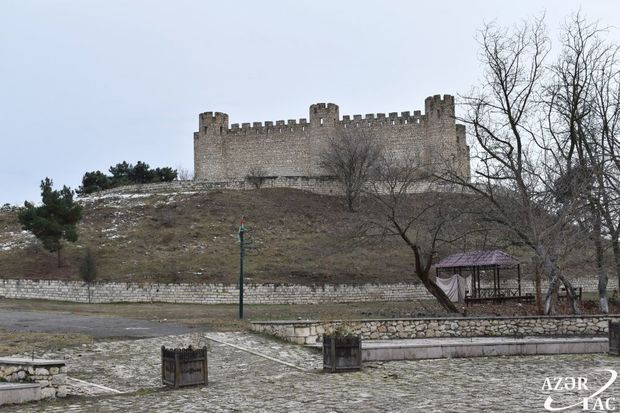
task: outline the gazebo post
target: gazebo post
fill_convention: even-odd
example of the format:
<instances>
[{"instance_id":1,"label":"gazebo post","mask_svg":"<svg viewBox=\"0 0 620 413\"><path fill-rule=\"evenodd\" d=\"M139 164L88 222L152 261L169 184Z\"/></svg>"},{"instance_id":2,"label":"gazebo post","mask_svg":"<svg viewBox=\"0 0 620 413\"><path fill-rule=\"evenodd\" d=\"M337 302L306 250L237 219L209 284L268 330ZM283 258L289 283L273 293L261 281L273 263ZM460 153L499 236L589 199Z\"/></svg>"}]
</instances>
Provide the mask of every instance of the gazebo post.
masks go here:
<instances>
[{"instance_id":1,"label":"gazebo post","mask_svg":"<svg viewBox=\"0 0 620 413\"><path fill-rule=\"evenodd\" d=\"M476 267L471 267L472 277L474 277L474 297L480 297L480 286L478 285L478 281L476 278Z\"/></svg>"},{"instance_id":2,"label":"gazebo post","mask_svg":"<svg viewBox=\"0 0 620 413\"><path fill-rule=\"evenodd\" d=\"M497 281L497 295L499 296L501 293L500 274L500 270L499 265L496 265Z\"/></svg>"}]
</instances>

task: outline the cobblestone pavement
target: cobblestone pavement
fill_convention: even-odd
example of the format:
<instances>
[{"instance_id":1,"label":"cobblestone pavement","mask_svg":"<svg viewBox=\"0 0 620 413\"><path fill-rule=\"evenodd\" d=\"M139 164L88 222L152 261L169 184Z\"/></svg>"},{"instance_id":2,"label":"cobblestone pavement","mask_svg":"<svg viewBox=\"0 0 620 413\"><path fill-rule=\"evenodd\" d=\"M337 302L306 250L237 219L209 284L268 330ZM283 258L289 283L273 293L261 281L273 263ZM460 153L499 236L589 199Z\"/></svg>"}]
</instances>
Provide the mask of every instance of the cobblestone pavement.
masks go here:
<instances>
[{"instance_id":1,"label":"cobblestone pavement","mask_svg":"<svg viewBox=\"0 0 620 413\"><path fill-rule=\"evenodd\" d=\"M6 412L119 412L350 412L542 412L545 398L551 393L558 405L567 405L592 393L609 379L610 374L599 370L605 368L620 371L620 360L603 355L577 355L425 360L365 364L363 371L341 374L325 374L320 371L321 357L318 351L246 333L195 333L186 335L127 341L96 343L62 353L49 353L48 357L66 356L70 376L129 393L117 395L105 394L94 397L75 396L60 400L3 408ZM209 386L204 388L188 388L174 391L163 389L160 383L160 346L174 347L190 345L197 347L209 345ZM581 377L588 376L588 394L575 391L551 392L542 390L545 377ZM620 398L620 379L601 396ZM74 394L101 394L101 389L89 393L87 386L71 388ZM620 402L613 407L620 409Z\"/></svg>"}]
</instances>

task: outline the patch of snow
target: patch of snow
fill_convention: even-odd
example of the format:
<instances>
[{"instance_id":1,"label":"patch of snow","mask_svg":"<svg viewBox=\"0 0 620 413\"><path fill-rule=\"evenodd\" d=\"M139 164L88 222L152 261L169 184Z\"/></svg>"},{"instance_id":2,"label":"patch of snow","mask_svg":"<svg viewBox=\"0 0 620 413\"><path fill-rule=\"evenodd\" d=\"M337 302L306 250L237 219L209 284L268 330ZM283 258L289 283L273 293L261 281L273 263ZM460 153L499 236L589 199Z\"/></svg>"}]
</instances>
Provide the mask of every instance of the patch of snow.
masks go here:
<instances>
[{"instance_id":1,"label":"patch of snow","mask_svg":"<svg viewBox=\"0 0 620 413\"><path fill-rule=\"evenodd\" d=\"M36 237L28 231L23 230L19 232L14 232L10 231L3 234L2 238L0 238L0 251L10 251L14 249L23 249L29 246L34 242Z\"/></svg>"}]
</instances>

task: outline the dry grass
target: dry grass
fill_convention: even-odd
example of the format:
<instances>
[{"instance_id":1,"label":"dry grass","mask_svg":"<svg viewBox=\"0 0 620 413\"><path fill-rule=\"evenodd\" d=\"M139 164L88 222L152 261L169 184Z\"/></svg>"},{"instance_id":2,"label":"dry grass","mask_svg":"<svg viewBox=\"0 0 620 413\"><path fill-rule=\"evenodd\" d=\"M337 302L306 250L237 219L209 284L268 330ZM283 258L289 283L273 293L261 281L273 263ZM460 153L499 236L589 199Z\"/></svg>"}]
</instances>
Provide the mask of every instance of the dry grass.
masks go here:
<instances>
[{"instance_id":1,"label":"dry grass","mask_svg":"<svg viewBox=\"0 0 620 413\"><path fill-rule=\"evenodd\" d=\"M56 334L12 331L8 330L0 330L0 356L6 356L25 353L30 354L34 351L35 357L46 351L54 351L83 344L92 342L92 337L81 334Z\"/></svg>"},{"instance_id":2,"label":"dry grass","mask_svg":"<svg viewBox=\"0 0 620 413\"><path fill-rule=\"evenodd\" d=\"M45 251L33 241L25 248L14 247L6 252L1 247L12 241L20 231L15 212L0 212L0 278L78 279L78 267L85 247L90 247L97 260L100 280L176 282L218 282L233 283L237 280L239 248L235 239L240 217L245 214L250 232L248 237L256 249L249 252L246 262L246 275L248 282L299 283L352 283L413 281L412 256L401 241L388 239L379 244L362 244L351 239L351 233L361 222L361 214L346 212L342 199L289 189L262 189L249 191L218 191L196 194L160 195L131 199L102 199L85 203L84 216L79 228L80 238L76 244L67 244L63 253L64 266L57 269L54 255Z\"/></svg>"},{"instance_id":3,"label":"dry grass","mask_svg":"<svg viewBox=\"0 0 620 413\"><path fill-rule=\"evenodd\" d=\"M236 283L238 278L239 250L237 235L240 216L246 215L247 237L254 248L248 253L245 263L245 276L248 283L285 283L308 284L337 283L381 283L418 282L413 273L413 260L411 252L400 239L394 238L361 242L352 236L365 220L364 212L352 213L346 210L343 198L320 195L293 189L260 189L245 191L211 191L206 193L140 196L132 198L101 198L85 202L84 215L79 227L80 238L76 244L66 244L63 253L63 268L57 268L55 255L47 252L34 240L21 233L15 211L0 211L0 278L61 279L78 280L78 268L86 247L90 248L98 263L98 279L106 281ZM514 247L514 241L502 228L489 229L474 215L463 214L455 226L472 232L440 251L441 255L466 250L499 248L518 257L527 257L530 252L524 247ZM444 201L468 210L475 202L455 194L443 194ZM570 274L581 275L590 271L591 265L581 262L566 267ZM411 196L411 203L423 202L427 194L416 194ZM524 273L525 280L532 275L526 266Z\"/></svg>"},{"instance_id":4,"label":"dry grass","mask_svg":"<svg viewBox=\"0 0 620 413\"><path fill-rule=\"evenodd\" d=\"M449 315L433 300L421 300L405 302L379 302L306 305L244 305L244 320L238 320L238 305L162 304L127 303L105 304L83 304L67 302L36 300L23 300L1 299L0 310L66 312L86 316L119 317L182 324L189 326L203 327L218 331L248 329L250 321L267 320L317 320L428 317L439 317ZM508 303L476 305L465 308L468 316L517 316L536 315L535 304ZM597 300L585 300L581 306L583 314L598 314ZM77 344L88 338L80 335L58 335L60 340L64 336L67 340L74 339ZM616 314L620 313L620 302L613 300L610 304L610 313ZM558 310L558 314L569 314L569 308L563 301Z\"/></svg>"}]
</instances>

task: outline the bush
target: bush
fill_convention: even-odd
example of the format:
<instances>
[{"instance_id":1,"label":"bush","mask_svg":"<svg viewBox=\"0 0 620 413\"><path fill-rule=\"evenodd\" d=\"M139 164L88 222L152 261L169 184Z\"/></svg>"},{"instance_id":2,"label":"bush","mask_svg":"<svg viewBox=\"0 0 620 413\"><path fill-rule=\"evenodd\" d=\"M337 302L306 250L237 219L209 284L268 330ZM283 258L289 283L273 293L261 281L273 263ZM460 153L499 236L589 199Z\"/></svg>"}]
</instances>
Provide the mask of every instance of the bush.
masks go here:
<instances>
[{"instance_id":1,"label":"bush","mask_svg":"<svg viewBox=\"0 0 620 413\"><path fill-rule=\"evenodd\" d=\"M88 283L95 281L97 274L96 262L92 254L90 249L86 249L82 262L79 268L79 273L82 280Z\"/></svg>"},{"instance_id":2,"label":"bush","mask_svg":"<svg viewBox=\"0 0 620 413\"><path fill-rule=\"evenodd\" d=\"M79 195L86 194L96 192L102 190L108 189L112 186L112 182L109 177L100 171L93 171L85 173L82 180L82 184L76 191Z\"/></svg>"},{"instance_id":3,"label":"bush","mask_svg":"<svg viewBox=\"0 0 620 413\"><path fill-rule=\"evenodd\" d=\"M124 161L109 168L110 176L105 174L100 171L87 172L83 177L82 184L76 192L81 195L84 195L103 190L133 184L139 184L163 182L170 182L176 179L178 174L176 169L167 167L151 169L147 163L140 161L133 165Z\"/></svg>"}]
</instances>

